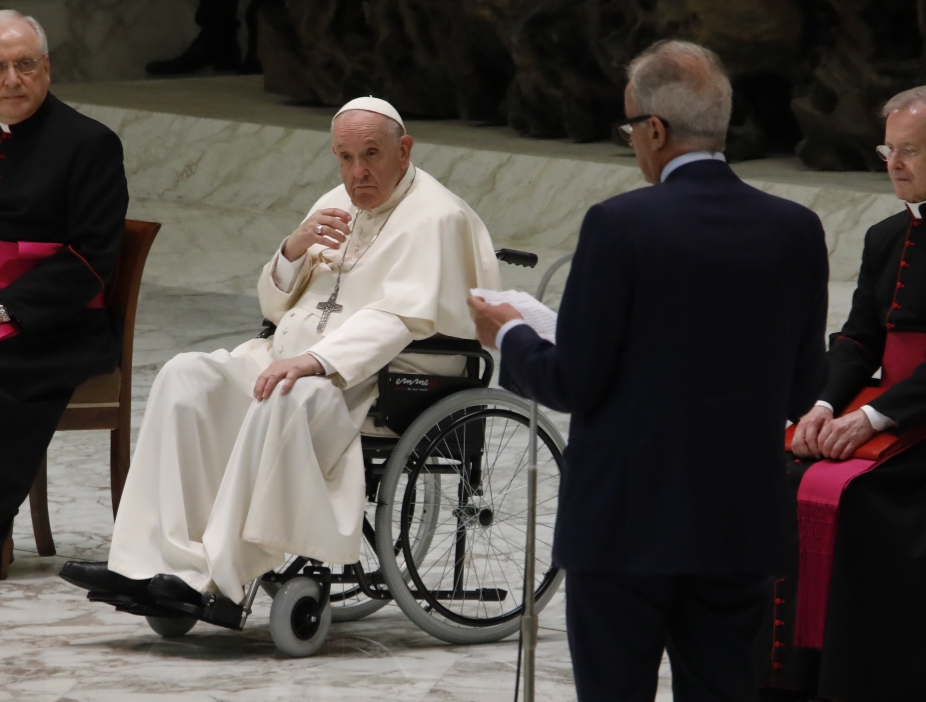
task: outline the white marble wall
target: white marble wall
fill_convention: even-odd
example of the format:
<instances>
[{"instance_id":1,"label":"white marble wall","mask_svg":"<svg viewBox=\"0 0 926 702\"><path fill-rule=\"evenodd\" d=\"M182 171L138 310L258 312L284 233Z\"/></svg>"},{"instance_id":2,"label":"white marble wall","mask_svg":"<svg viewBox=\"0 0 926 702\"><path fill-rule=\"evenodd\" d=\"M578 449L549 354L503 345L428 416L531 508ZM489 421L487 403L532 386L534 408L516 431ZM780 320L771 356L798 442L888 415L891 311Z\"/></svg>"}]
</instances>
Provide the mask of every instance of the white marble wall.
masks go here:
<instances>
[{"instance_id":1,"label":"white marble wall","mask_svg":"<svg viewBox=\"0 0 926 702\"><path fill-rule=\"evenodd\" d=\"M0 6L33 16L41 23L48 36L53 78L55 83L135 79L145 77L144 65L151 60L169 58L181 52L199 32L193 20L197 0L9 0Z\"/></svg>"},{"instance_id":2,"label":"white marble wall","mask_svg":"<svg viewBox=\"0 0 926 702\"><path fill-rule=\"evenodd\" d=\"M256 210L304 213L316 198L341 181L326 132L85 104L78 109L110 126L121 135L126 151L126 164L133 196ZM611 163L560 157L512 153L419 142L414 147L413 160L470 203L486 222L496 241L506 245L557 253L573 250L581 218L589 206L611 195L645 185L637 167L626 157ZM862 240L868 226L900 209L896 198L890 193L858 191L826 184L828 174L820 174L819 185L781 183L747 175L747 181L763 190L802 203L817 212L826 227L833 281L850 282L857 276Z\"/></svg>"}]
</instances>

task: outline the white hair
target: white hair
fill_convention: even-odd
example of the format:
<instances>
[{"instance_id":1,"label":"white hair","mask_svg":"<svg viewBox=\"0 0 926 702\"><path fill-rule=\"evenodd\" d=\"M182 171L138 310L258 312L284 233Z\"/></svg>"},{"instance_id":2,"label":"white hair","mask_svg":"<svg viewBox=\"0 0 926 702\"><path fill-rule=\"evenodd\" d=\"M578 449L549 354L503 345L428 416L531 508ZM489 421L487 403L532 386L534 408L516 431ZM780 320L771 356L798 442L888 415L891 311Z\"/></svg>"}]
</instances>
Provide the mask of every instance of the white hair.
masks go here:
<instances>
[{"instance_id":1,"label":"white hair","mask_svg":"<svg viewBox=\"0 0 926 702\"><path fill-rule=\"evenodd\" d=\"M668 124L668 132L675 141L698 150L724 151L732 106L732 88L722 63L716 53L692 42L665 40L654 44L633 60L627 68L633 102L639 113L657 116Z\"/></svg>"},{"instance_id":2,"label":"white hair","mask_svg":"<svg viewBox=\"0 0 926 702\"><path fill-rule=\"evenodd\" d=\"M921 105L926 106L926 86L920 86L902 92L891 98L884 106L882 110L882 116L886 118L892 112L908 109L914 105Z\"/></svg>"},{"instance_id":3,"label":"white hair","mask_svg":"<svg viewBox=\"0 0 926 702\"><path fill-rule=\"evenodd\" d=\"M331 132L333 132L336 120L343 115L358 111L378 115L386 121L388 131L391 132L397 141L406 134L405 128L399 123L390 117L377 112L373 112L369 110L355 109L351 109L336 114L331 123Z\"/></svg>"},{"instance_id":4,"label":"white hair","mask_svg":"<svg viewBox=\"0 0 926 702\"><path fill-rule=\"evenodd\" d=\"M0 10L0 22L15 20L22 20L32 28L39 40L41 50L43 54L48 54L49 50L47 37L44 30L41 25L34 17L26 16L15 10Z\"/></svg>"}]
</instances>

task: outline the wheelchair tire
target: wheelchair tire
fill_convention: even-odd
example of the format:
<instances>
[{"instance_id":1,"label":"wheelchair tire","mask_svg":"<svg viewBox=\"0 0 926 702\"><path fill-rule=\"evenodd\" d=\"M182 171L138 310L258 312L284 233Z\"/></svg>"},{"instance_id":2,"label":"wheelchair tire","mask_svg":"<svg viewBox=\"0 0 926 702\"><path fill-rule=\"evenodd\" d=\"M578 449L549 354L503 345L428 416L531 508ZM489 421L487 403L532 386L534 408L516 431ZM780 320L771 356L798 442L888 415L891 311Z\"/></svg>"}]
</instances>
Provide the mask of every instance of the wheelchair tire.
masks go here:
<instances>
[{"instance_id":1,"label":"wheelchair tire","mask_svg":"<svg viewBox=\"0 0 926 702\"><path fill-rule=\"evenodd\" d=\"M525 555L528 429L530 410L529 402L503 390L475 389L452 394L425 411L404 433L389 460L380 488L376 522L377 546L384 578L396 603L415 624L428 633L453 645L495 642L519 631L523 602L523 579ZM565 442L549 418L538 414L538 501L535 597L537 613L551 600L565 575L552 564L552 535ZM429 551L423 558L409 558L405 534L422 527L418 519L419 485L425 480L437 481L435 519L428 537ZM401 553L395 553L395 543L403 544Z\"/></svg>"},{"instance_id":2,"label":"wheelchair tire","mask_svg":"<svg viewBox=\"0 0 926 702\"><path fill-rule=\"evenodd\" d=\"M195 625L197 621L195 617L183 615L179 615L175 617L159 616L146 616L147 623L155 633L164 638L175 638L183 636L191 630Z\"/></svg>"},{"instance_id":3,"label":"wheelchair tire","mask_svg":"<svg viewBox=\"0 0 926 702\"><path fill-rule=\"evenodd\" d=\"M315 654L325 642L331 625L331 610L330 603L326 601L320 611L318 606L322 591L321 585L313 579L305 576L298 576L293 578L280 588L273 600L270 613L270 629L273 640L279 650L290 657L307 657Z\"/></svg>"}]
</instances>

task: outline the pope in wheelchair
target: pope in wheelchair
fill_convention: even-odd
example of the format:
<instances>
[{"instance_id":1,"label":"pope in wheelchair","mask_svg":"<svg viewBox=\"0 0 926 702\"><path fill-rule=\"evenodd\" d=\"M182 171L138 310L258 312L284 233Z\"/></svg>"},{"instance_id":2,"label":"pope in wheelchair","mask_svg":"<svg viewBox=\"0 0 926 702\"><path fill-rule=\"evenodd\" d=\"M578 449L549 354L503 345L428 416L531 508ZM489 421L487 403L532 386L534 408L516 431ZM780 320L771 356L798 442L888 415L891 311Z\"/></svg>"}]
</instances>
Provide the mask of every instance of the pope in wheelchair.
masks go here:
<instances>
[{"instance_id":1,"label":"pope in wheelchair","mask_svg":"<svg viewBox=\"0 0 926 702\"><path fill-rule=\"evenodd\" d=\"M401 354L410 342L440 336L474 340L475 330L466 305L469 289L499 287L498 265L486 227L470 207L410 161L412 142L396 109L380 99L362 98L347 103L332 121L333 152L339 161L343 184L322 196L264 269L257 287L262 312L276 327L272 337L253 339L230 351L179 354L165 365L153 384L115 526L108 563L68 562L60 577L124 611L148 616L153 628L166 635L184 633L198 618L232 628L241 628L258 579L296 554L315 563L352 564L360 562L370 477L365 475L360 430L396 437L386 429L372 427L368 416L383 383L376 373L385 366L395 379L412 373L460 377L468 360L457 355ZM440 501L434 478L419 477L410 499ZM465 518L492 522L491 509L469 507ZM432 454L427 465L444 471L454 460ZM358 577L364 592L381 591L383 583ZM485 587L477 598L502 597ZM436 523L429 523L428 544L434 537Z\"/></svg>"}]
</instances>

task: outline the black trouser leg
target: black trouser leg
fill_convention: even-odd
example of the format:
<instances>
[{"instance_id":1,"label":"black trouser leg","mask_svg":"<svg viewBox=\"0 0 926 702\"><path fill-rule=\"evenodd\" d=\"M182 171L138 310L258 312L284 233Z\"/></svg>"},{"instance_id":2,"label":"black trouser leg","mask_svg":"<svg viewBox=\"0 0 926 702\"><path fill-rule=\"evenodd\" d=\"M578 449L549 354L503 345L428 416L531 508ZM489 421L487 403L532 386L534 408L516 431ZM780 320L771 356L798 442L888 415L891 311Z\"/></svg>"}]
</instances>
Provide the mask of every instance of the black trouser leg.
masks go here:
<instances>
[{"instance_id":1,"label":"black trouser leg","mask_svg":"<svg viewBox=\"0 0 926 702\"><path fill-rule=\"evenodd\" d=\"M759 700L757 674L752 654L755 640L761 628L762 620L773 583L772 578L764 576L731 575L727 576L678 576L669 618L667 648L671 662L674 699L678 702L752 702Z\"/></svg>"},{"instance_id":2,"label":"black trouser leg","mask_svg":"<svg viewBox=\"0 0 926 702\"><path fill-rule=\"evenodd\" d=\"M566 579L566 605L568 638L579 702L653 702L658 684L658 674L667 635L668 604L671 598L672 578L637 577L569 572Z\"/></svg>"},{"instance_id":3,"label":"black trouser leg","mask_svg":"<svg viewBox=\"0 0 926 702\"><path fill-rule=\"evenodd\" d=\"M72 395L72 391L68 390L39 401L21 402L0 394L0 527L8 526L31 489L40 462Z\"/></svg>"},{"instance_id":4,"label":"black trouser leg","mask_svg":"<svg viewBox=\"0 0 926 702\"><path fill-rule=\"evenodd\" d=\"M672 665L675 702L753 702L759 699L752 649L773 580L769 577L745 575L713 576L633 576L609 574L568 573L567 578L567 627L579 702L653 702L658 684L658 671L664 649L668 648Z\"/></svg>"}]
</instances>

